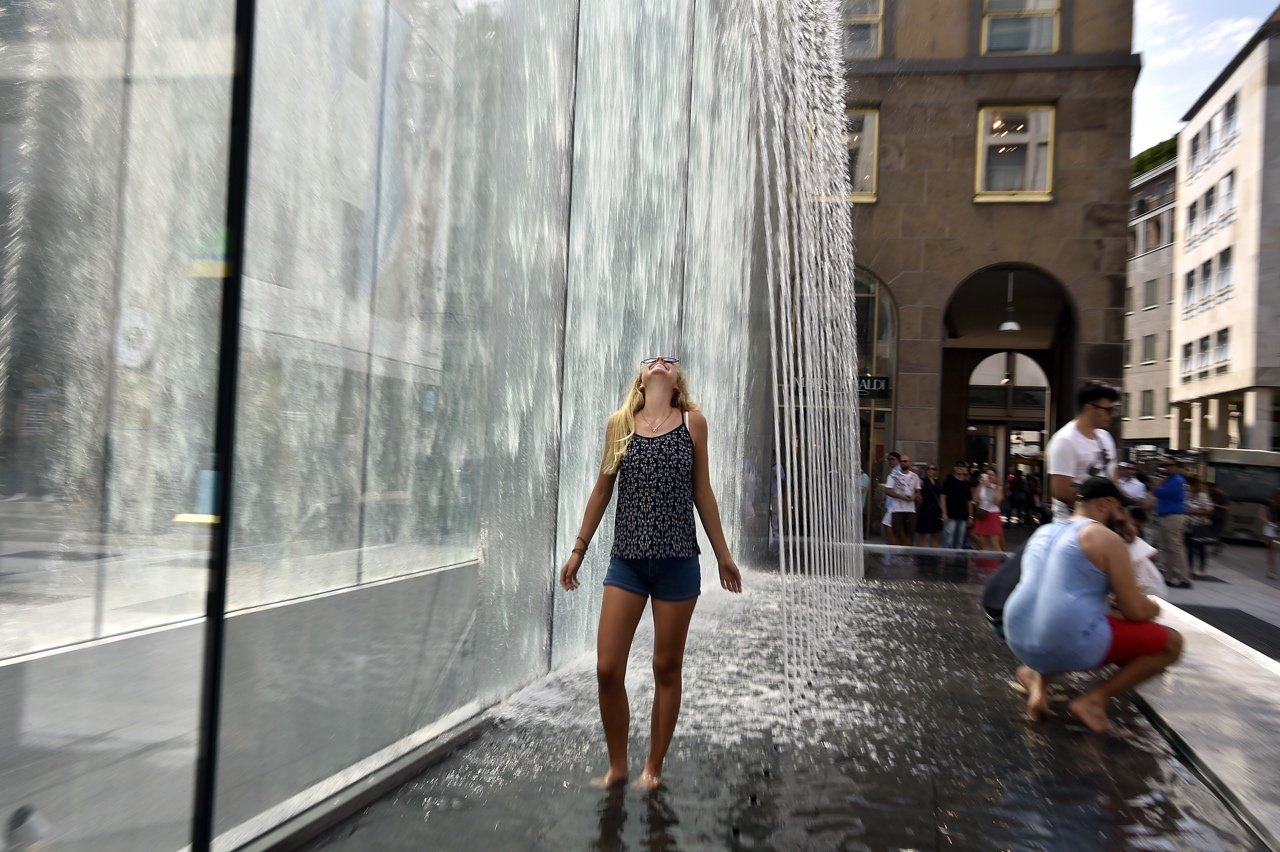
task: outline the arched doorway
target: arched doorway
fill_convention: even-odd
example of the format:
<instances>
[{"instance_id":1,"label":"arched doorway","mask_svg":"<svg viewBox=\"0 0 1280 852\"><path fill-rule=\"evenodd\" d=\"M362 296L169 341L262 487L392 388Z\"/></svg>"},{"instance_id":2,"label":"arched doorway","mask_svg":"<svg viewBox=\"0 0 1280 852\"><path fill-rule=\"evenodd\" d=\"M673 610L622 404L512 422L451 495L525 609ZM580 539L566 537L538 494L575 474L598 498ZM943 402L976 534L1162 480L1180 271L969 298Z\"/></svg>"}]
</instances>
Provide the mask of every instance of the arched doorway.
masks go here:
<instances>
[{"instance_id":1,"label":"arched doorway","mask_svg":"<svg viewBox=\"0 0 1280 852\"><path fill-rule=\"evenodd\" d=\"M1021 470L1025 476L1038 476L1042 472L1044 443L1050 433L1049 380L1043 369L1031 358L1023 354L1005 352L990 356L978 364L969 377L969 405L964 460L995 465L999 471Z\"/></svg>"},{"instance_id":2,"label":"arched doorway","mask_svg":"<svg viewBox=\"0 0 1280 852\"><path fill-rule=\"evenodd\" d=\"M1043 426L1037 424L1037 431L1052 427L1072 417L1072 390L1076 381L1076 358L1077 324L1075 307L1064 285L1043 270L1024 264L997 264L973 273L955 289L944 313L944 348L939 433L939 457L949 464L956 459L969 459L971 424L980 430L994 422L1003 425L1002 442L1007 454L1012 425L1027 422L1031 408L1014 406L1014 394L1021 378L1010 377L1012 388L999 384L1005 371L1030 376L1032 363L1043 377ZM986 385L970 385L976 370L994 356L997 388L1006 388L1006 397L986 389ZM1003 403L999 419L992 404ZM1030 390L1017 399L1030 403Z\"/></svg>"}]
</instances>

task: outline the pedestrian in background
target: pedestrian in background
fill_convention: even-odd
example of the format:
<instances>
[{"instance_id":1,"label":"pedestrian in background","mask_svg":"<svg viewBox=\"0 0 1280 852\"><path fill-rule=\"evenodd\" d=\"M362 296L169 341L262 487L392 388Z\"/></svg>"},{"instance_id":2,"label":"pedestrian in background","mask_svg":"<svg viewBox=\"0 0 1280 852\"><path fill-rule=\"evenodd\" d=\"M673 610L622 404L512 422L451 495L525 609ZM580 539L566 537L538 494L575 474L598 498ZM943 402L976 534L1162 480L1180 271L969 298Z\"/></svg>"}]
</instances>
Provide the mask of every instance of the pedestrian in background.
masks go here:
<instances>
[{"instance_id":1,"label":"pedestrian in background","mask_svg":"<svg viewBox=\"0 0 1280 852\"><path fill-rule=\"evenodd\" d=\"M968 525L973 517L973 493L974 483L970 478L968 465L962 461L957 461L953 467L952 473L947 476L940 488L944 510L944 525L943 546L952 549L963 549L967 537Z\"/></svg>"},{"instance_id":2,"label":"pedestrian in background","mask_svg":"<svg viewBox=\"0 0 1280 852\"><path fill-rule=\"evenodd\" d=\"M1161 467L1164 479L1152 489L1156 500L1157 523L1160 530L1160 549L1169 588L1191 588L1185 541L1185 534L1187 525L1186 482L1181 473L1181 463L1176 457L1163 460Z\"/></svg>"},{"instance_id":3,"label":"pedestrian in background","mask_svg":"<svg viewBox=\"0 0 1280 852\"><path fill-rule=\"evenodd\" d=\"M920 493L916 531L920 537L919 545L929 547L938 547L943 527L943 515L941 503L941 494L937 468L934 464L927 464L924 469L925 475L921 478Z\"/></svg>"},{"instance_id":4,"label":"pedestrian in background","mask_svg":"<svg viewBox=\"0 0 1280 852\"><path fill-rule=\"evenodd\" d=\"M1213 543L1212 524L1213 504L1206 486L1198 476L1187 476L1187 525L1185 535L1189 571L1192 578L1203 578L1208 576L1207 569L1208 548Z\"/></svg>"},{"instance_id":5,"label":"pedestrian in background","mask_svg":"<svg viewBox=\"0 0 1280 852\"><path fill-rule=\"evenodd\" d=\"M1267 549L1267 579L1277 579L1277 551L1280 551L1280 488L1273 492L1270 503L1259 507L1259 518L1262 522L1262 530Z\"/></svg>"},{"instance_id":6,"label":"pedestrian in background","mask_svg":"<svg viewBox=\"0 0 1280 852\"><path fill-rule=\"evenodd\" d=\"M1049 495L1052 499L1054 521L1062 522L1071 518L1077 485L1092 476L1113 477L1117 460L1115 440L1107 430L1115 416L1119 413L1120 393L1116 388L1103 382L1088 381L1077 390L1077 416L1066 424L1051 437L1046 449L1046 456L1049 478Z\"/></svg>"},{"instance_id":7,"label":"pedestrian in background","mask_svg":"<svg viewBox=\"0 0 1280 852\"><path fill-rule=\"evenodd\" d=\"M993 468L982 473L974 495L974 522L972 533L979 550L994 551L1003 551L1005 547L1002 522L999 508L1002 497L1000 484Z\"/></svg>"}]
</instances>

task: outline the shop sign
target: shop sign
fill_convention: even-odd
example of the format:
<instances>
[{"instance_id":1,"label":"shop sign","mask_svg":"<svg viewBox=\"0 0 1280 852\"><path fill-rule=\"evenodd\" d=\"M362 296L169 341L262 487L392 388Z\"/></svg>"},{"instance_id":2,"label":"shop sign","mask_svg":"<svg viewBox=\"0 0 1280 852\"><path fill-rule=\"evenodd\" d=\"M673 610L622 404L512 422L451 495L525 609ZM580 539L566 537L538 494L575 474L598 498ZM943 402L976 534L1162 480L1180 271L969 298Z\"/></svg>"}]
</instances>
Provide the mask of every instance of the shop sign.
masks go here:
<instances>
[{"instance_id":1,"label":"shop sign","mask_svg":"<svg viewBox=\"0 0 1280 852\"><path fill-rule=\"evenodd\" d=\"M891 392L889 377L885 376L868 376L859 376L859 398L864 399L871 399L882 400L890 398Z\"/></svg>"}]
</instances>

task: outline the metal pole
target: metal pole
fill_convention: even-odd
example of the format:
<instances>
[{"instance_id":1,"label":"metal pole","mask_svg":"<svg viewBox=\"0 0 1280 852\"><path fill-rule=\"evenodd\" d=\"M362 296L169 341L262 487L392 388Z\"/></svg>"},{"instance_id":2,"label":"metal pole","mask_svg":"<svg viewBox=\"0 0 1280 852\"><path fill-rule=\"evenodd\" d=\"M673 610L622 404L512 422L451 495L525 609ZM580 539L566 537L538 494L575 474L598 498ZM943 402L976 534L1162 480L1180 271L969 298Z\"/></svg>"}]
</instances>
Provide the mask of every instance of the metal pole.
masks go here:
<instances>
[{"instance_id":1,"label":"metal pole","mask_svg":"<svg viewBox=\"0 0 1280 852\"><path fill-rule=\"evenodd\" d=\"M256 0L236 0L234 61L231 92L226 220L227 239L222 301L214 450L218 473L216 503L217 521L213 524L206 609L204 651L191 841L192 852L208 852L213 840L225 634L225 610L233 502L234 439L239 361L243 265L248 195L248 175L251 133L251 104Z\"/></svg>"}]
</instances>

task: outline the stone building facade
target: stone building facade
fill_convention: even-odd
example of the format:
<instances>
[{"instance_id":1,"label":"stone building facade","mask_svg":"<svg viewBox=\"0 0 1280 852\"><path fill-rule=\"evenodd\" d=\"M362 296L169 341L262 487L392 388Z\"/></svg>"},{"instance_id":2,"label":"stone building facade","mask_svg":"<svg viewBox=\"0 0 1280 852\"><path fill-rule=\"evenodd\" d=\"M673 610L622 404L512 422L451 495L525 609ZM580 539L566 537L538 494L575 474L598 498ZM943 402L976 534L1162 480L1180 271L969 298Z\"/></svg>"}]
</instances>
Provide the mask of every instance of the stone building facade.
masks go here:
<instances>
[{"instance_id":1,"label":"stone building facade","mask_svg":"<svg viewBox=\"0 0 1280 852\"><path fill-rule=\"evenodd\" d=\"M847 76L856 253L863 292L890 308L892 339L875 348L889 351L875 366L889 379L889 393L863 416L872 470L893 447L947 465L966 454L966 435L971 424L969 388L973 368L992 355L1009 352L1030 356L1048 377L1049 399L1042 429L1051 430L1073 416L1075 385L1087 377L1119 382L1122 374L1131 105L1140 60L1131 52L1132 2L1112 0L1059 0L1058 4L1026 3L1019 12L993 12L983 0L861 0L845 4ZM1012 312L1018 331L999 331Z\"/></svg>"},{"instance_id":2,"label":"stone building facade","mask_svg":"<svg viewBox=\"0 0 1280 852\"><path fill-rule=\"evenodd\" d=\"M1131 180L1128 279L1125 318L1123 445L1129 451L1141 449L1146 453L1168 449L1171 424L1170 368L1174 347L1171 334L1173 304L1177 291L1174 278L1176 177L1178 164L1175 158Z\"/></svg>"},{"instance_id":3,"label":"stone building facade","mask_svg":"<svg viewBox=\"0 0 1280 852\"><path fill-rule=\"evenodd\" d=\"M1280 451L1280 431L1276 428L1280 399L1280 336L1273 332L1280 320L1280 251L1275 238L1280 217L1280 168L1276 157L1280 136L1280 86L1276 81L1277 58L1280 54L1280 14L1278 10L1248 41L1182 119L1188 123L1179 135L1176 222L1180 230L1174 257L1174 273L1179 293L1172 320L1173 361L1170 378L1175 423L1169 437L1177 449L1221 448Z\"/></svg>"}]
</instances>

